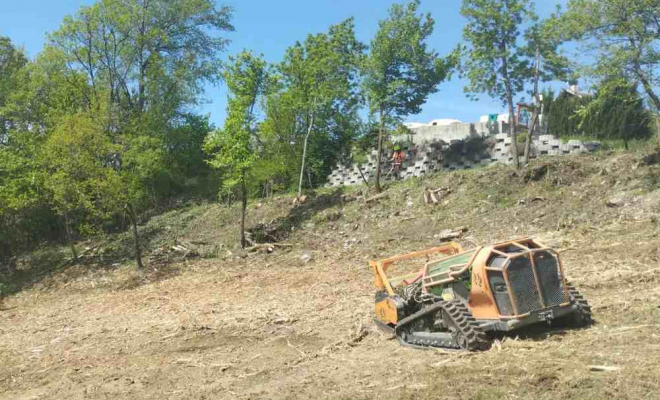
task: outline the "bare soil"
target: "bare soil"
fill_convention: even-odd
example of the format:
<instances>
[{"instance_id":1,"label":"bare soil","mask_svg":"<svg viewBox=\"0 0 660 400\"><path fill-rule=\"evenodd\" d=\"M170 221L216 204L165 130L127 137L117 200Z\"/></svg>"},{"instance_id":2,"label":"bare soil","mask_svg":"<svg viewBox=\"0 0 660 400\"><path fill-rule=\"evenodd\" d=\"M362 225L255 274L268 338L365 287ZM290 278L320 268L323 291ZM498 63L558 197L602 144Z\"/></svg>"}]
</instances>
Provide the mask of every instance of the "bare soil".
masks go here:
<instances>
[{"instance_id":1,"label":"bare soil","mask_svg":"<svg viewBox=\"0 0 660 400\"><path fill-rule=\"evenodd\" d=\"M323 190L310 197L305 205L294 209L288 196L250 205L250 227L264 224L283 246L246 253L235 248L237 209L219 205L196 205L153 218L140 229L152 233L145 243L152 255L148 271L138 274L129 260L113 267L98 254L81 264L57 270L30 283L6 300L0 315L0 399L311 399L659 399L660 391L660 166L642 166L639 154L614 154L540 160L519 172L500 167L440 174L424 179L399 183L387 189L389 198L367 204L361 200L346 202L341 195L354 196L367 189ZM469 230L459 241L465 248L522 235L535 236L560 250L570 280L584 293L592 305L596 324L586 329L569 330L538 328L499 338L488 352L417 351L402 347L372 324L374 281L367 261L438 244L437 232L462 226ZM447 187L452 191L439 205L425 206L421 195L425 188ZM161 254L175 243L198 243L197 258L174 253ZM94 245L109 248L125 241L119 235ZM591 371L591 366L613 367L612 371ZM308 263L301 260L303 253L312 256ZM21 268L30 268L29 258Z\"/></svg>"}]
</instances>

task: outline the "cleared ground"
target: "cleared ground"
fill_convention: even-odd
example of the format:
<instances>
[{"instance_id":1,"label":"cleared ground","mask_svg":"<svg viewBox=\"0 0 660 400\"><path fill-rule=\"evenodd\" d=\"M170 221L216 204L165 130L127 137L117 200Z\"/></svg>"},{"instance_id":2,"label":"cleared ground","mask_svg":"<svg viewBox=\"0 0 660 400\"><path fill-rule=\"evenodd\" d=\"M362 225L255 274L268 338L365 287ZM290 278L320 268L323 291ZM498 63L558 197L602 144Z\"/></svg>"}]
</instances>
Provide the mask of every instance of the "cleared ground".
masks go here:
<instances>
[{"instance_id":1,"label":"cleared ground","mask_svg":"<svg viewBox=\"0 0 660 400\"><path fill-rule=\"evenodd\" d=\"M450 173L398 184L388 189L389 197L378 202L350 201L357 189L342 191L325 190L310 198L304 206L292 209L290 197L272 199L250 206L249 226L264 226L253 234L279 240L273 251L240 252L234 248L236 209L217 205L188 206L153 218L142 228L152 261L146 273L139 274L115 252L130 240L124 234L102 242L80 243L90 248L84 264L62 268L38 277L6 300L0 315L0 399L308 399L659 399L660 389L660 166L641 166L639 154L612 154L540 161L515 174L505 166ZM373 280L367 261L438 244L438 232L462 226L469 228L460 241L466 248L520 235L534 235L560 250L569 277L592 303L596 325L579 331L536 329L500 339L489 352L473 353L413 350L402 347L372 326ZM424 187L452 189L440 205L424 206L421 195ZM23 261L23 274L49 254L45 251ZM201 254L198 258L169 250L180 244ZM614 372L590 371L592 365L614 367ZM302 262L302 254L311 255L311 261Z\"/></svg>"}]
</instances>

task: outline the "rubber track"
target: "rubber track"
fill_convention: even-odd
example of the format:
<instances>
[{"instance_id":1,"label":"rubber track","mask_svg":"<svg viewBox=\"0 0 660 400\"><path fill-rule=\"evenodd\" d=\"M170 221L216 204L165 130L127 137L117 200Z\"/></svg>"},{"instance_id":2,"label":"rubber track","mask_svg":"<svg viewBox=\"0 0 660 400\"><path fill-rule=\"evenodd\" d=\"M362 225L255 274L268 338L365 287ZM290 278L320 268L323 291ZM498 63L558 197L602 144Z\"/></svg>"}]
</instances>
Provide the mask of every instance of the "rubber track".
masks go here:
<instances>
[{"instance_id":1,"label":"rubber track","mask_svg":"<svg viewBox=\"0 0 660 400\"><path fill-rule=\"evenodd\" d=\"M582 315L583 319L579 325L585 326L590 325L593 323L591 308L587 301L581 293L573 286L569 283L567 286L567 290L569 294L571 302L575 304Z\"/></svg>"},{"instance_id":2,"label":"rubber track","mask_svg":"<svg viewBox=\"0 0 660 400\"><path fill-rule=\"evenodd\" d=\"M448 316L449 320L444 321L446 325L450 325L454 327L459 331L460 335L466 339L466 344L464 349L471 351L484 350L490 347L490 341L468 309L462 302L455 300L447 302L442 300L436 302L432 305L400 321L395 330L395 334L400 342L410 346L421 348L428 347L435 347L457 349L463 349L454 339L448 344L431 345L415 342L407 342L402 335L404 332L409 333L405 328L415 321L427 315L441 311L445 311L444 315ZM438 332L441 333L450 333L448 332Z\"/></svg>"}]
</instances>

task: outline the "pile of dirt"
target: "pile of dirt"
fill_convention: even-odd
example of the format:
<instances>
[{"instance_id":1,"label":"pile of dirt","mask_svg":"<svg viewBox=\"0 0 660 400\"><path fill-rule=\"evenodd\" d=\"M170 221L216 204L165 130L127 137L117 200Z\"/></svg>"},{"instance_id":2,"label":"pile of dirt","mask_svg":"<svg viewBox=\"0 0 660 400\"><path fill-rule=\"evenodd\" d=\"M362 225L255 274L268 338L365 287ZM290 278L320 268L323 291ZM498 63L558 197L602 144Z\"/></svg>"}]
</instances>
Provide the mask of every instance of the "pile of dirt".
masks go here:
<instances>
[{"instance_id":1,"label":"pile of dirt","mask_svg":"<svg viewBox=\"0 0 660 400\"><path fill-rule=\"evenodd\" d=\"M660 364L656 355L660 347L660 228L660 165L639 165L640 154L618 153L537 160L517 173L504 166L447 173L397 183L386 189L387 195L371 202L364 188L323 189L309 196L306 203L293 208L292 197L280 196L249 205L248 228L264 233L262 241L271 251L242 251L237 248L239 210L215 204L194 205L153 218L140 229L151 233L145 240L146 255L158 260L140 275L129 260L109 269L99 257L48 276L5 301L5 310L0 312L0 399L68 398L159 399L163 398L290 399L324 398L333 399L500 399L504 398L565 399L635 399L660 397ZM368 261L437 245L449 233L466 248L521 235L534 236L559 250L568 276L592 303L596 325L584 330L539 329L499 339L490 351L475 353L414 350L402 347L372 324L374 285ZM425 194L443 187L440 201L425 201ZM104 240L100 247L119 247L120 236ZM195 250L196 256L186 255L182 248Z\"/></svg>"}]
</instances>

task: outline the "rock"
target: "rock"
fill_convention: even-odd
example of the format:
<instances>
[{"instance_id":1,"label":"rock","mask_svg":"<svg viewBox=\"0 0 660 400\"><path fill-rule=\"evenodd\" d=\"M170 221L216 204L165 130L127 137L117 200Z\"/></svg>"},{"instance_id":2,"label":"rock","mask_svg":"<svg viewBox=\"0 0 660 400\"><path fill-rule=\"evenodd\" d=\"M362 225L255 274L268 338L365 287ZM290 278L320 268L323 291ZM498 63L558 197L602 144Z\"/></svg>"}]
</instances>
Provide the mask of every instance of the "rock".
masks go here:
<instances>
[{"instance_id":1,"label":"rock","mask_svg":"<svg viewBox=\"0 0 660 400\"><path fill-rule=\"evenodd\" d=\"M619 197L615 197L608 200L607 199L606 205L611 208L620 207L624 205L625 205L625 201L623 198Z\"/></svg>"},{"instance_id":2,"label":"rock","mask_svg":"<svg viewBox=\"0 0 660 400\"><path fill-rule=\"evenodd\" d=\"M313 260L313 254L312 256L311 252L302 252L304 253L300 256L300 260L304 263L306 264Z\"/></svg>"}]
</instances>

